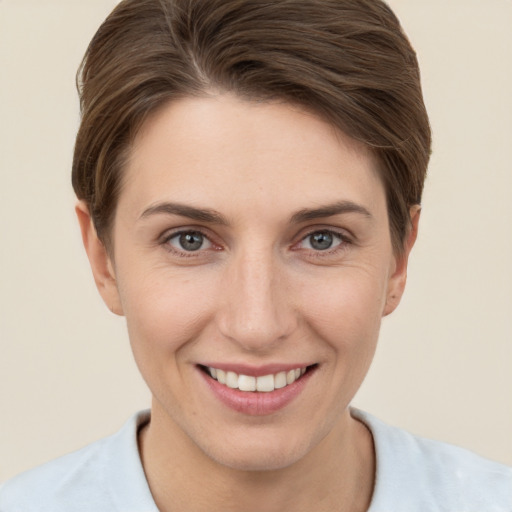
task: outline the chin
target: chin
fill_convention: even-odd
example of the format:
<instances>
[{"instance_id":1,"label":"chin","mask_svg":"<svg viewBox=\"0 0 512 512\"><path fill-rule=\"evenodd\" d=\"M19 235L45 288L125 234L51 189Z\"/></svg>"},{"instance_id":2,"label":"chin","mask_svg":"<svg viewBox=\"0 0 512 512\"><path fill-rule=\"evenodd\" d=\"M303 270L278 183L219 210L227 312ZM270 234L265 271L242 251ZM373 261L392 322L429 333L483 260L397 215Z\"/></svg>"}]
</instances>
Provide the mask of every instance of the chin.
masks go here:
<instances>
[{"instance_id":1,"label":"chin","mask_svg":"<svg viewBox=\"0 0 512 512\"><path fill-rule=\"evenodd\" d=\"M207 453L216 463L237 471L258 472L267 472L280 470L291 466L303 457L305 454L294 450L284 452L282 448L274 450L269 449L263 450L260 448L250 448L246 447L240 449L235 453L231 448L227 454L225 450L221 453Z\"/></svg>"},{"instance_id":2,"label":"chin","mask_svg":"<svg viewBox=\"0 0 512 512\"><path fill-rule=\"evenodd\" d=\"M237 471L277 471L291 466L301 460L312 448L316 444L305 436L300 439L293 439L288 432L280 434L267 432L265 436L260 432L256 432L252 436L250 430L241 435L233 436L220 442L215 442L208 446L203 446L204 453L215 462L221 465Z\"/></svg>"}]
</instances>

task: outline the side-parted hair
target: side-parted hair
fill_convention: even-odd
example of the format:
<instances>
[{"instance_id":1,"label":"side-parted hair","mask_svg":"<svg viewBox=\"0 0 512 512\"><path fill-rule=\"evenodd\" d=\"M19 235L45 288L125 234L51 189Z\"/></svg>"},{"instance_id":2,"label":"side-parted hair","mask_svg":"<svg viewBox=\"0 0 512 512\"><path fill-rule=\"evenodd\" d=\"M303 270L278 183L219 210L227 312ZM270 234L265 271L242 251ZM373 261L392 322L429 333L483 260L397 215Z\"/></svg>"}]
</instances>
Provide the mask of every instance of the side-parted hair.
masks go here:
<instances>
[{"instance_id":1,"label":"side-parted hair","mask_svg":"<svg viewBox=\"0 0 512 512\"><path fill-rule=\"evenodd\" d=\"M244 99L263 101L282 101L301 106L315 113L370 149L386 191L391 236L395 252L400 253L410 224L409 207L420 203L431 149L431 132L422 94L416 55L392 10L382 0L123 0L101 26L90 43L77 76L81 108L81 124L77 135L73 162L72 181L76 196L87 203L99 237L108 248L111 243L111 228L122 183L123 171L133 140L149 115L169 102L183 97L206 96L214 91L232 93Z\"/></svg>"}]
</instances>

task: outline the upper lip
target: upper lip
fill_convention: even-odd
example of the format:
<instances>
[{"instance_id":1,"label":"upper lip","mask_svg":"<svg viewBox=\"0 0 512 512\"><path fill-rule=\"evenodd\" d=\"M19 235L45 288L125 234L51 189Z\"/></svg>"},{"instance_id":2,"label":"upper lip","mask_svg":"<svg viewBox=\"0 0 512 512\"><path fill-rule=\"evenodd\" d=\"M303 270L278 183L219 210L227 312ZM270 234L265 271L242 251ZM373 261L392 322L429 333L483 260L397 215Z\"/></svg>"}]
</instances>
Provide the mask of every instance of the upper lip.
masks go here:
<instances>
[{"instance_id":1,"label":"upper lip","mask_svg":"<svg viewBox=\"0 0 512 512\"><path fill-rule=\"evenodd\" d=\"M201 364L201 366L209 367L226 371L230 371L239 374L255 377L285 372L299 368L305 368L312 365L307 363L273 363L262 365L255 365L232 363L209 362Z\"/></svg>"}]
</instances>

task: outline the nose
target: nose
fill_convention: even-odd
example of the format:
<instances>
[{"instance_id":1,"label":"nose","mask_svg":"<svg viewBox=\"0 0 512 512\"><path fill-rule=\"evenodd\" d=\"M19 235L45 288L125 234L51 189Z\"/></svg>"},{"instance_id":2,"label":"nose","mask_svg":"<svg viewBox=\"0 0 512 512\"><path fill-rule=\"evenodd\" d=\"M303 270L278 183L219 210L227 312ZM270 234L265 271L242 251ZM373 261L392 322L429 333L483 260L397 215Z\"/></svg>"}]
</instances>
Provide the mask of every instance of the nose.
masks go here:
<instances>
[{"instance_id":1,"label":"nose","mask_svg":"<svg viewBox=\"0 0 512 512\"><path fill-rule=\"evenodd\" d=\"M219 328L223 335L247 351L258 352L268 352L277 344L290 337L297 325L297 317L293 303L293 299L283 262L268 251L264 253L240 254L226 268L227 275L225 279L217 316Z\"/></svg>"}]
</instances>

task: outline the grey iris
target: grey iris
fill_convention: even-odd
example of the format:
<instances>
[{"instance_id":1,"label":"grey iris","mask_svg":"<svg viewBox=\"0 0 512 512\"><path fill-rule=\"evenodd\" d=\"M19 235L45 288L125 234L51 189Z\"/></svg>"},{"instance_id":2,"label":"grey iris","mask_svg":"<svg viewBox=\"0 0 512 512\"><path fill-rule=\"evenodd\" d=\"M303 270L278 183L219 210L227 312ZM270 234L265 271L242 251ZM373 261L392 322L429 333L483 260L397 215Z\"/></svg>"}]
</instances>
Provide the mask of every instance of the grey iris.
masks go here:
<instances>
[{"instance_id":1,"label":"grey iris","mask_svg":"<svg viewBox=\"0 0 512 512\"><path fill-rule=\"evenodd\" d=\"M198 232L189 232L185 233L182 233L179 238L179 241L182 248L188 251L196 251L200 249L203 244L204 238L202 234Z\"/></svg>"},{"instance_id":2,"label":"grey iris","mask_svg":"<svg viewBox=\"0 0 512 512\"><path fill-rule=\"evenodd\" d=\"M327 250L332 246L333 242L333 235L328 232L318 232L310 235L310 241L311 247L317 250Z\"/></svg>"}]
</instances>

